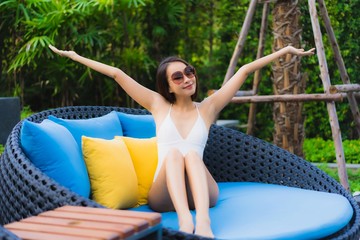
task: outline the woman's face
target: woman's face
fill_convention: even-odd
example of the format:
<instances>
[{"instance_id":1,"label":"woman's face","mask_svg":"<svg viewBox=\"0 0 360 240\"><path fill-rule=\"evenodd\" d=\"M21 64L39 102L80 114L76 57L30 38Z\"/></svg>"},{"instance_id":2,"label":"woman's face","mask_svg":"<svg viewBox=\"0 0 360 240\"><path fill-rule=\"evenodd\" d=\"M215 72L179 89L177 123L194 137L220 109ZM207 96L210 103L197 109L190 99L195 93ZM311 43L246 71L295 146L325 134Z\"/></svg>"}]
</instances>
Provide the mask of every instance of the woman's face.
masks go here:
<instances>
[{"instance_id":1,"label":"woman's face","mask_svg":"<svg viewBox=\"0 0 360 240\"><path fill-rule=\"evenodd\" d=\"M170 93L174 93L176 95L182 95L191 96L195 93L196 89L196 83L195 70L191 65L187 66L184 63L180 62L173 62L168 65L166 72L167 72L167 78L169 85L169 89Z\"/></svg>"}]
</instances>

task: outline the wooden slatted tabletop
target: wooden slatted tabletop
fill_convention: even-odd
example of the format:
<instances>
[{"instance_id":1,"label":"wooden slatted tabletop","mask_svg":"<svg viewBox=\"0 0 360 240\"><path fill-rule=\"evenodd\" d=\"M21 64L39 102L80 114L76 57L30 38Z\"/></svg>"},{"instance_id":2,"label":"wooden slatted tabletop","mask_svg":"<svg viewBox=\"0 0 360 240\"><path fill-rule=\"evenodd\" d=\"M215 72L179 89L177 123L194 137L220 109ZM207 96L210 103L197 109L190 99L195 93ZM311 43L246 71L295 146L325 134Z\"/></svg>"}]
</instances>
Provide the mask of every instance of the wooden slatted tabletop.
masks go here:
<instances>
[{"instance_id":1,"label":"wooden slatted tabletop","mask_svg":"<svg viewBox=\"0 0 360 240\"><path fill-rule=\"evenodd\" d=\"M111 240L120 239L139 239L143 238L150 239L161 239L161 217L160 213L141 212L125 210L117 210L101 208L95 208L75 206L64 206L53 210L41 213L37 216L27 218L20 221L11 223L3 226L18 236L23 239L36 240L69 240L76 240L107 239Z\"/></svg>"}]
</instances>

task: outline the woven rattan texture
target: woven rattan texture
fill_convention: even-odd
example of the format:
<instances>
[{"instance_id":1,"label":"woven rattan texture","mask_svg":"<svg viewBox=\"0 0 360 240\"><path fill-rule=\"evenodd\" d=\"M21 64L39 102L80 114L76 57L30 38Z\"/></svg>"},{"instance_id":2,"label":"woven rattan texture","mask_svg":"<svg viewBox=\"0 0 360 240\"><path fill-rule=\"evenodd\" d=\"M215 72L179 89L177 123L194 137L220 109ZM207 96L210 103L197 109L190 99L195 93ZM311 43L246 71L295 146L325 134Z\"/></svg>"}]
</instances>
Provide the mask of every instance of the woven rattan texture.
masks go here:
<instances>
[{"instance_id":1,"label":"woven rattan texture","mask_svg":"<svg viewBox=\"0 0 360 240\"><path fill-rule=\"evenodd\" d=\"M339 184L319 169L302 159L290 153L267 142L231 129L213 125L210 130L209 138L204 154L204 161L217 182L238 181L262 182L340 194L346 197L354 208L354 215L352 221L342 230L328 239L360 239L360 209L353 197ZM58 184L38 170L25 155L20 147L19 139L22 122L19 122L14 128L9 137L5 147L5 153L1 156L0 167L0 213L2 225L8 223L65 205L76 205L98 207L102 207L93 201L78 195ZM69 119L86 119L101 116L113 110L134 114L148 114L148 112L138 109L92 106L73 107L59 108L38 113L31 116L27 119L34 122L40 122L50 114L59 117ZM163 229L164 239L203 239L191 235L168 229Z\"/></svg>"},{"instance_id":2,"label":"woven rattan texture","mask_svg":"<svg viewBox=\"0 0 360 240\"><path fill-rule=\"evenodd\" d=\"M0 240L18 240L19 238L17 236L10 232L6 229L0 226Z\"/></svg>"}]
</instances>

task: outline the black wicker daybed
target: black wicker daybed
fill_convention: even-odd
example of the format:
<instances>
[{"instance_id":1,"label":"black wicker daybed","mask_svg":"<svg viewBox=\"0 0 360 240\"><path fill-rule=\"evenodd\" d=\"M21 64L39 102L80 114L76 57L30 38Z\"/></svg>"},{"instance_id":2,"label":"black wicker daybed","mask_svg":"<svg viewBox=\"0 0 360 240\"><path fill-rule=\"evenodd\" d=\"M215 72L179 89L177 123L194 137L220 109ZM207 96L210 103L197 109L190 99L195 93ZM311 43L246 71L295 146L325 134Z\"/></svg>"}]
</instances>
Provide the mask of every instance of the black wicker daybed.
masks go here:
<instances>
[{"instance_id":1,"label":"black wicker daybed","mask_svg":"<svg viewBox=\"0 0 360 240\"><path fill-rule=\"evenodd\" d=\"M352 219L347 226L327 239L360 239L360 209L353 197L338 183L316 167L295 155L264 141L229 128L212 125L208 141L204 154L204 161L217 182L256 182L267 183L312 190L339 194L348 199L354 211ZM0 160L0 216L2 225L41 213L65 205L72 205L98 207L104 207L89 199L81 196L60 185L40 171L30 161L20 147L20 133L23 120L15 126L8 139L3 153ZM133 114L147 114L145 110L115 107L95 106L80 106L78 107L67 107L44 111L31 116L26 119L33 122L40 122L50 115L67 119L87 119L105 115L113 110ZM163 239L201 239L200 237L183 233L171 229L163 228ZM14 235L4 233L0 228L0 239L17 239Z\"/></svg>"},{"instance_id":2,"label":"black wicker daybed","mask_svg":"<svg viewBox=\"0 0 360 240\"><path fill-rule=\"evenodd\" d=\"M14 239L19 239L18 237L6 229L0 226L0 240L5 240L12 239L16 240Z\"/></svg>"}]
</instances>

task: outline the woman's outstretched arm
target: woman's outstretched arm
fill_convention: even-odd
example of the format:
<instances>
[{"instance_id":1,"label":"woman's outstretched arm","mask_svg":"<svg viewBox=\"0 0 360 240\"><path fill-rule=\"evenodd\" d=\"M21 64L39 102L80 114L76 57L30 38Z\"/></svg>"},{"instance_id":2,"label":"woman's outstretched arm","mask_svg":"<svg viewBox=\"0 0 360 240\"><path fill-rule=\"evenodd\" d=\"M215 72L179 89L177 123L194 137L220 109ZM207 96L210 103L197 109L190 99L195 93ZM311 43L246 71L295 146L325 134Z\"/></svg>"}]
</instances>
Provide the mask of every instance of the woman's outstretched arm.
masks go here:
<instances>
[{"instance_id":1,"label":"woman's outstretched arm","mask_svg":"<svg viewBox=\"0 0 360 240\"><path fill-rule=\"evenodd\" d=\"M304 49L298 49L291 46L286 46L288 47L283 48L278 51L258 59L243 66L239 70L217 91L206 99L209 111L213 114L214 117L228 104L239 89L242 86L248 75L263 67L285 54L292 54L300 56L306 56L314 54L314 48L304 52Z\"/></svg>"},{"instance_id":2,"label":"woman's outstretched arm","mask_svg":"<svg viewBox=\"0 0 360 240\"><path fill-rule=\"evenodd\" d=\"M60 50L53 46L49 44L49 48L54 52L60 55L60 56L67 57L84 65L96 71L114 79L124 90L127 94L142 106L152 112L152 110L156 108L156 103L160 101L157 100L162 100L162 97L158 93L147 88L143 86L122 71L121 69L114 67L80 56L76 52L72 51L66 51Z\"/></svg>"}]
</instances>

